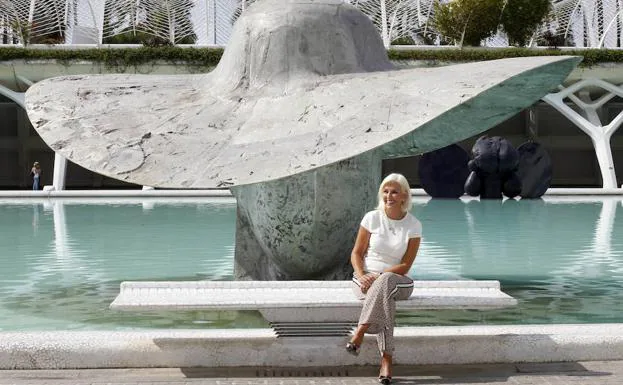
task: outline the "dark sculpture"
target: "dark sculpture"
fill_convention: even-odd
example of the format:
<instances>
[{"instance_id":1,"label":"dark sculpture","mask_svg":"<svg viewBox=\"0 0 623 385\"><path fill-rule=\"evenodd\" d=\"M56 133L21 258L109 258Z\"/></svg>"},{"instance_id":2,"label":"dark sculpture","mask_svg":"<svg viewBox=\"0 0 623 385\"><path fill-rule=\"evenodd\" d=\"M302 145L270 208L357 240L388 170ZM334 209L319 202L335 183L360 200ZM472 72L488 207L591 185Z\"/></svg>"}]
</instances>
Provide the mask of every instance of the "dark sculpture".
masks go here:
<instances>
[{"instance_id":1,"label":"dark sculpture","mask_svg":"<svg viewBox=\"0 0 623 385\"><path fill-rule=\"evenodd\" d=\"M464 186L469 173L467 166L469 159L469 153L457 144L453 144L437 150L423 154L419 162L419 176L422 187L428 195L434 198L460 198L464 193Z\"/></svg>"},{"instance_id":2,"label":"dark sculpture","mask_svg":"<svg viewBox=\"0 0 623 385\"><path fill-rule=\"evenodd\" d=\"M520 195L524 199L539 199L547 190L550 187L553 175L552 164L551 158L543 146L535 142L527 142L519 146L517 150L520 156L518 170L518 174L521 180L522 188Z\"/></svg>"},{"instance_id":3,"label":"dark sculpture","mask_svg":"<svg viewBox=\"0 0 623 385\"><path fill-rule=\"evenodd\" d=\"M479 138L474 145L472 149L473 159L468 162L468 167L470 173L465 184L465 191L468 195L475 196L480 196L481 199L502 199L502 193L509 198L513 198L517 196L521 193L522 185L518 174L519 158L519 153L508 140L500 137L489 137L485 135Z\"/></svg>"}]
</instances>

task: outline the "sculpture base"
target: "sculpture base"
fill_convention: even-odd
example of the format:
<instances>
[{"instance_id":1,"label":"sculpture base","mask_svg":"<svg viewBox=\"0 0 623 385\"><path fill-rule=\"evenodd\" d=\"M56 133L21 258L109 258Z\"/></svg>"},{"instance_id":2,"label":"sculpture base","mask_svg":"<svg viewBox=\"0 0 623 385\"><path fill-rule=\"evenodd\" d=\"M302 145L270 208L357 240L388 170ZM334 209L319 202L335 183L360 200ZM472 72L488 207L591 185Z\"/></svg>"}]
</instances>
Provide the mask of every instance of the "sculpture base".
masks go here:
<instances>
[{"instance_id":1,"label":"sculpture base","mask_svg":"<svg viewBox=\"0 0 623 385\"><path fill-rule=\"evenodd\" d=\"M349 279L351 272L350 255L363 214L376 207L378 186L381 176L381 159L379 151L372 151L363 155L305 173L270 182L239 186L230 189L237 200L237 213L234 275L236 279L249 280L290 280L313 279L324 280Z\"/></svg>"}]
</instances>

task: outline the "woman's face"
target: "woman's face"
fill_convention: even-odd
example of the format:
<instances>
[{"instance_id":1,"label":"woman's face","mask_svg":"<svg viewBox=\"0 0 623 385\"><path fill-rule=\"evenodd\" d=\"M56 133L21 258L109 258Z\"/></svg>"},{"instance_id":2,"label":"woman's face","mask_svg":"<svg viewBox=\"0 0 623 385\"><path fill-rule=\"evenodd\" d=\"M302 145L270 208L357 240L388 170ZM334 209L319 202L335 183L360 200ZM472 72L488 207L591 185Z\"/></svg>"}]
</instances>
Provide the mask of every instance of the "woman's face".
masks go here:
<instances>
[{"instance_id":1,"label":"woman's face","mask_svg":"<svg viewBox=\"0 0 623 385\"><path fill-rule=\"evenodd\" d=\"M399 184L395 182L390 182L385 184L382 190L383 197L383 201L386 209L402 208L403 203L405 202L405 198L403 193L401 192L401 188Z\"/></svg>"}]
</instances>

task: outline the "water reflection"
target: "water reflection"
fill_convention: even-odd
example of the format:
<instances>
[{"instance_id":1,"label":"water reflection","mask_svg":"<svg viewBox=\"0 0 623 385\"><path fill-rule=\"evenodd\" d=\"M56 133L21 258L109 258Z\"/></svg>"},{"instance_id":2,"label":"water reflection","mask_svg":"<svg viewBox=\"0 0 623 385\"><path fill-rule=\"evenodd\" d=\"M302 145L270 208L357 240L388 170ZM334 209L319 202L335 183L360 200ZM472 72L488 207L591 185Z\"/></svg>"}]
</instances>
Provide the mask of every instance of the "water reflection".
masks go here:
<instances>
[{"instance_id":1,"label":"water reflection","mask_svg":"<svg viewBox=\"0 0 623 385\"><path fill-rule=\"evenodd\" d=\"M119 282L126 280L232 280L234 247L235 207L234 199L169 201L124 200L114 201L43 200L37 204L27 201L0 204L0 232L5 235L0 242L0 330L85 329L112 329L142 327L239 327L264 326L264 321L255 313L224 313L128 314L112 312L107 307L118 292ZM519 299L520 305L514 309L491 312L423 312L399 315L399 323L407 324L602 322L623 322L616 309L623 307L623 220L620 213L623 208L623 198L548 198L538 201L414 200L414 212L424 223L424 238L412 275L418 279L500 279L507 292Z\"/></svg>"},{"instance_id":2,"label":"water reflection","mask_svg":"<svg viewBox=\"0 0 623 385\"><path fill-rule=\"evenodd\" d=\"M38 232L39 222L39 215L40 205L34 204L33 206L32 204L33 212L33 218L32 222L33 232L33 236L36 236Z\"/></svg>"},{"instance_id":3,"label":"water reflection","mask_svg":"<svg viewBox=\"0 0 623 385\"><path fill-rule=\"evenodd\" d=\"M612 249L611 245L612 237L612 232L614 224L616 212L617 202L614 200L607 200L603 202L600 215L597 222L597 226L593 240L592 249L594 250L593 254L608 256L608 257L612 255ZM623 201L620 202L623 206Z\"/></svg>"},{"instance_id":4,"label":"water reflection","mask_svg":"<svg viewBox=\"0 0 623 385\"><path fill-rule=\"evenodd\" d=\"M525 323L623 322L623 318L618 312L623 303L623 222L617 212L623 204L622 197L581 197L576 199L549 197L543 200L529 201L421 201L416 204L415 211L425 224L421 253L416 261L414 276L425 279L430 272L429 267L441 263L447 266L446 273L438 278L499 279L505 291L519 299L518 308L489 312L423 312L401 315L398 321L404 324ZM441 244L451 262L437 252Z\"/></svg>"},{"instance_id":5,"label":"water reflection","mask_svg":"<svg viewBox=\"0 0 623 385\"><path fill-rule=\"evenodd\" d=\"M11 240L11 234L16 237L17 243L1 242L0 262L9 267L0 271L0 330L37 328L41 325L54 328L83 328L88 323L90 328L111 328L170 324L171 320L191 328L195 322L212 322L221 325L225 322L232 322L231 317L199 313L163 317L156 314L140 316L110 312L107 307L118 291L119 283L124 280L196 280L200 279L223 280L232 279L235 201L229 199L216 201L184 201L175 203L156 201L81 201L45 200L36 205L28 204L0 205L0 214L3 219L0 228ZM27 232L22 225L27 214L33 225Z\"/></svg>"},{"instance_id":6,"label":"water reflection","mask_svg":"<svg viewBox=\"0 0 623 385\"><path fill-rule=\"evenodd\" d=\"M486 279L535 280L548 279L564 275L568 276L570 266L586 267L593 264L595 258L615 257L608 262L615 266L621 266L620 247L612 242L621 240L615 236L615 218L618 205L623 199L617 197L600 199L571 201L567 199L556 199L521 201L510 200L502 201L421 200L414 203L414 212L425 225L421 249L412 273L417 278L435 276L445 279L460 277Z\"/></svg>"}]
</instances>

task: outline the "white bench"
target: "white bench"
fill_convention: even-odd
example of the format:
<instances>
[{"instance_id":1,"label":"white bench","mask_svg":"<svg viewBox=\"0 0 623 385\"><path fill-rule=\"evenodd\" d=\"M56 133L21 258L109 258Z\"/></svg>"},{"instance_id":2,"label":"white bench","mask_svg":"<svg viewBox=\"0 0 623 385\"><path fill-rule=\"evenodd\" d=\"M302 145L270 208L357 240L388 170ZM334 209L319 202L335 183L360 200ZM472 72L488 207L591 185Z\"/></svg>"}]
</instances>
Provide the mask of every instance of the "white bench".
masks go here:
<instances>
[{"instance_id":1,"label":"white bench","mask_svg":"<svg viewBox=\"0 0 623 385\"><path fill-rule=\"evenodd\" d=\"M223 310L258 310L280 337L303 336L335 336L348 334L356 324L363 303L354 297L349 281L194 281L190 282L121 282L120 293L109 307L117 310L130 311L171 310L175 311L196 310L216 311ZM484 310L515 306L517 302L514 298L502 292L498 281L415 281L414 292L408 300L397 301L397 310L437 309L475 309Z\"/></svg>"}]
</instances>

